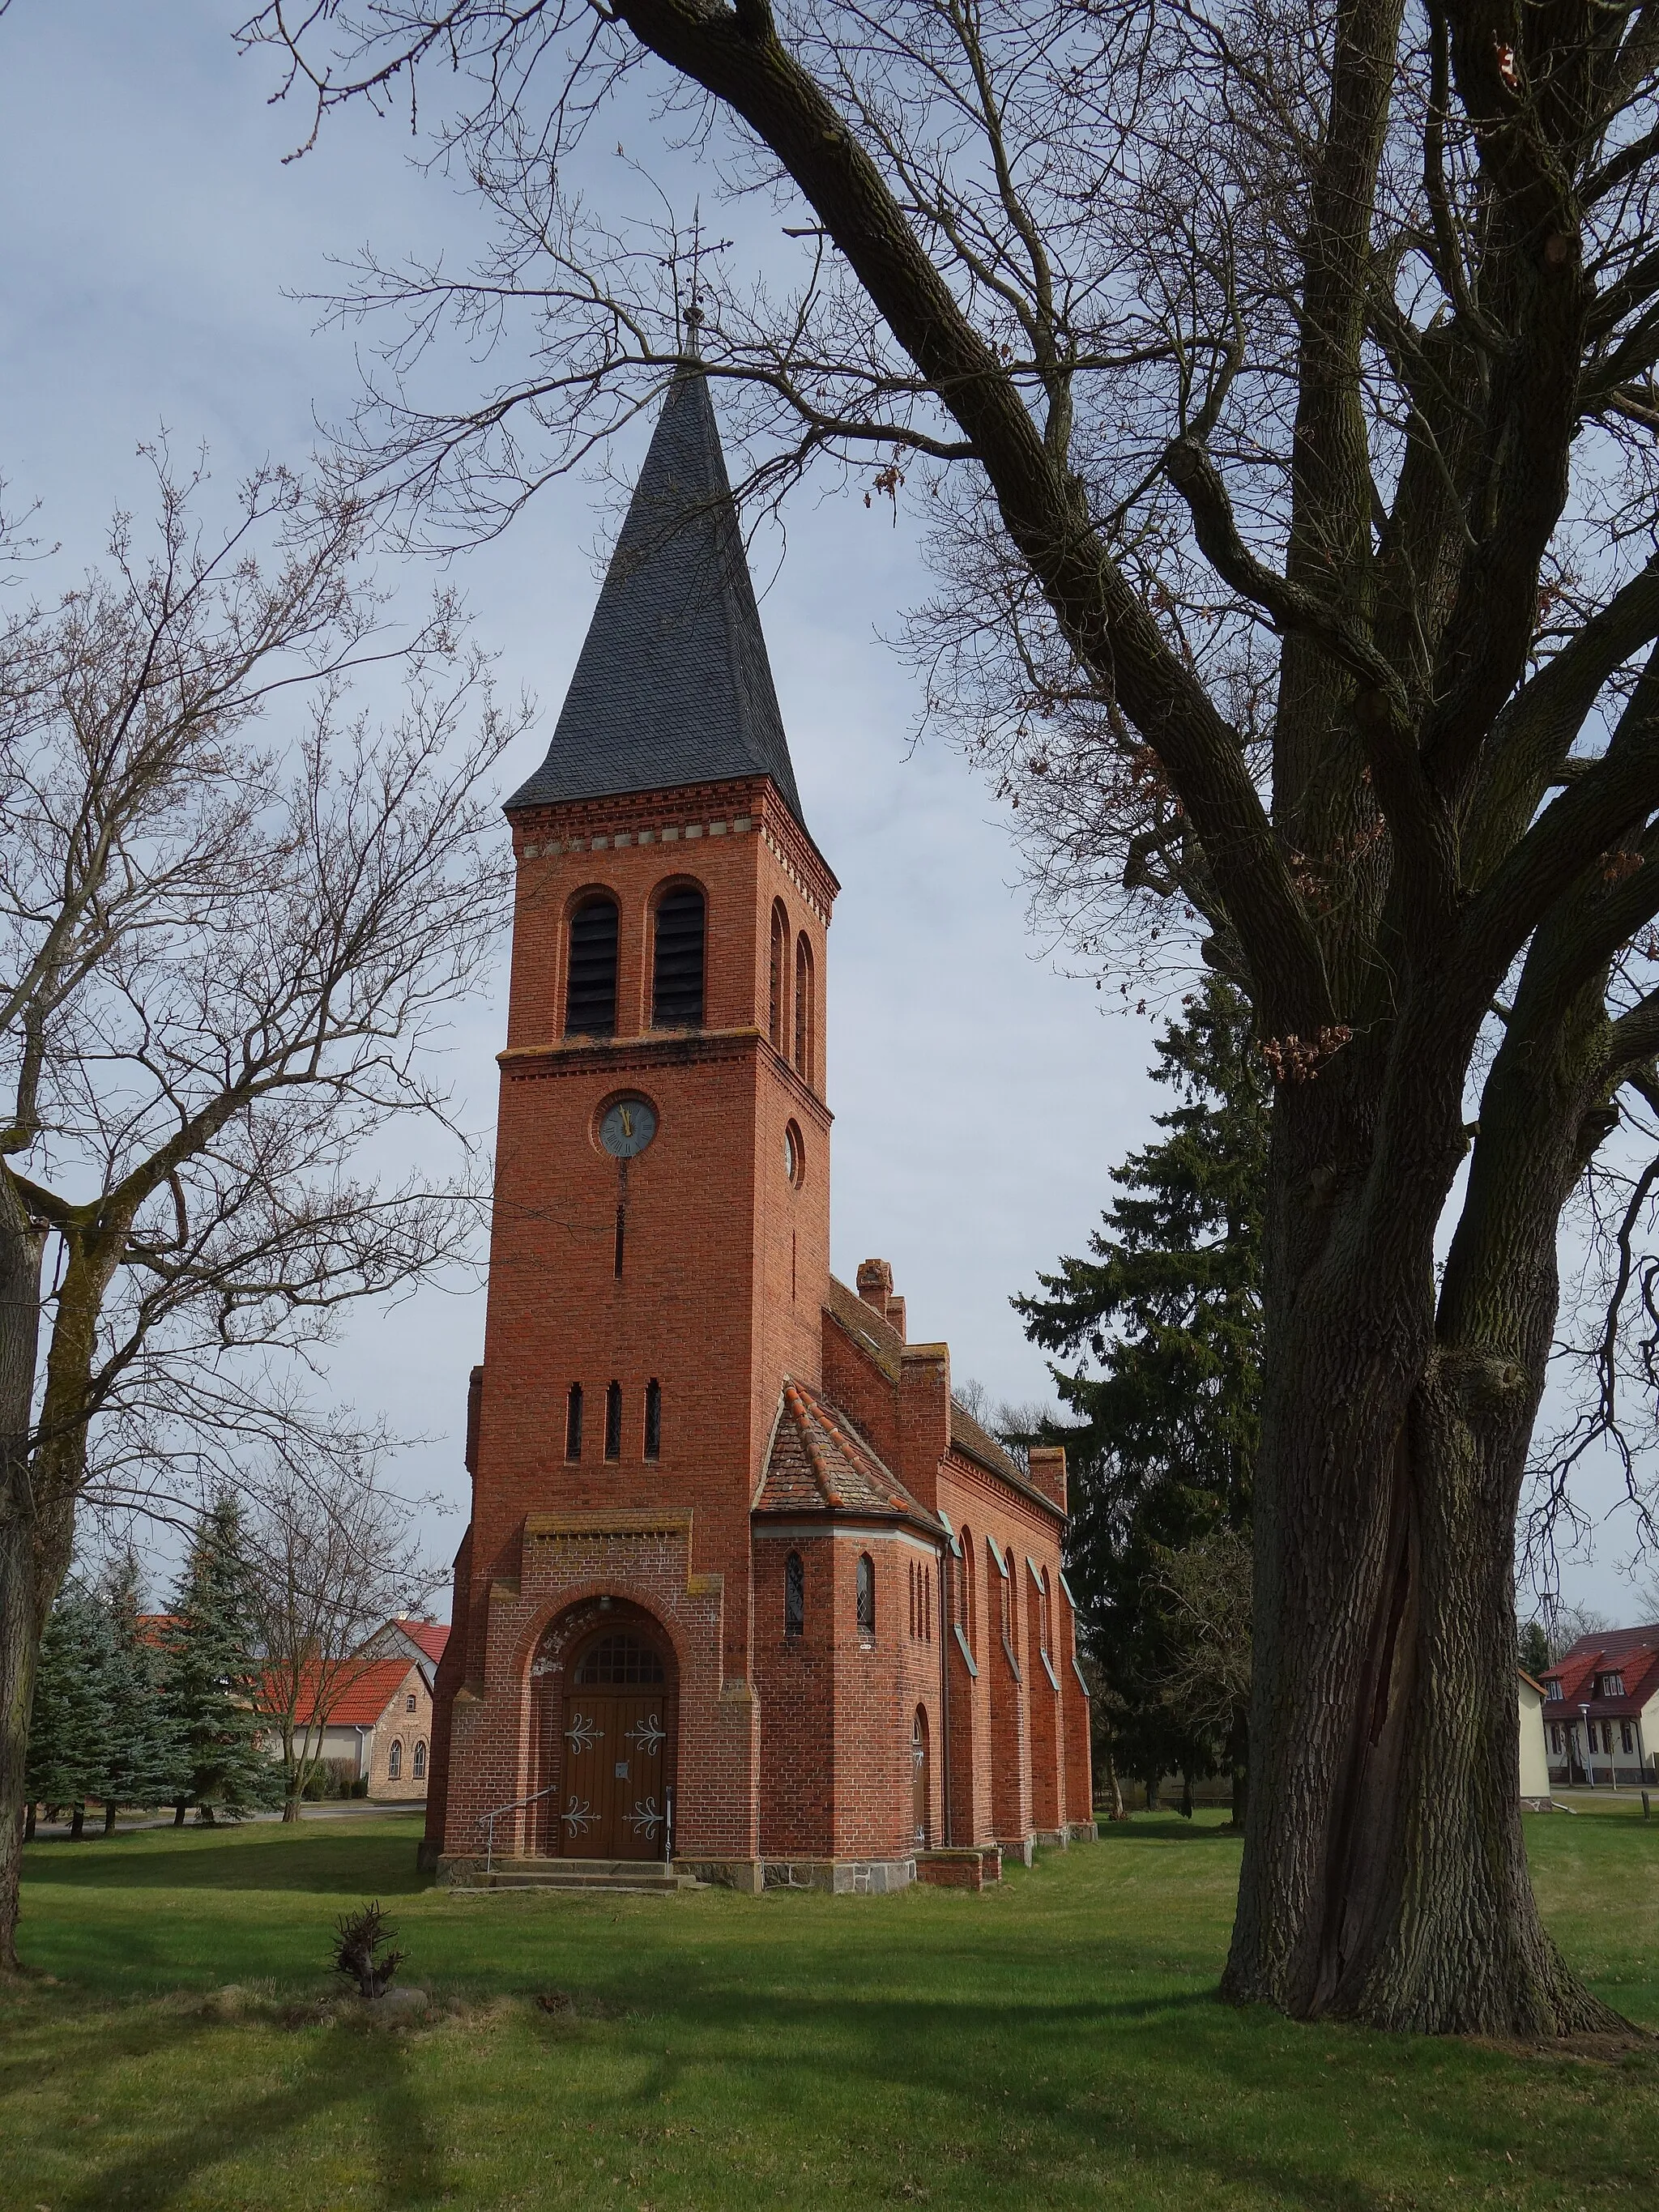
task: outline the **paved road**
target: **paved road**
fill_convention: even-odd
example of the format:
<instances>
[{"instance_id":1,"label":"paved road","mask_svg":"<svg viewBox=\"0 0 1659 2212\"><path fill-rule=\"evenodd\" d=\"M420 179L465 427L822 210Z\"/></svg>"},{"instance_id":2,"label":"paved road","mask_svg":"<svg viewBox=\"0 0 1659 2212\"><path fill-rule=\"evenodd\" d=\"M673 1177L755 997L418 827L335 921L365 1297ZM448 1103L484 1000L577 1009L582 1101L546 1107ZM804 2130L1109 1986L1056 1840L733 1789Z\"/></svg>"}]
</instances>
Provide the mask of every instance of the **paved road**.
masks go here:
<instances>
[{"instance_id":1,"label":"paved road","mask_svg":"<svg viewBox=\"0 0 1659 2212\"><path fill-rule=\"evenodd\" d=\"M389 1813L422 1814L426 1812L424 1801L379 1802L364 1800L347 1800L305 1804L301 1815L305 1821L386 1816ZM146 1829L169 1828L176 1825L173 1813L124 1816L118 1820L117 1833ZM70 1823L41 1821L36 1830L37 1839L68 1838ZM91 1840L104 1834L102 1815L100 1811L88 1814L83 1839ZM259 1811L246 1815L246 1821L281 1823L281 1810ZM187 1825L192 1827L201 1825L193 1817Z\"/></svg>"}]
</instances>

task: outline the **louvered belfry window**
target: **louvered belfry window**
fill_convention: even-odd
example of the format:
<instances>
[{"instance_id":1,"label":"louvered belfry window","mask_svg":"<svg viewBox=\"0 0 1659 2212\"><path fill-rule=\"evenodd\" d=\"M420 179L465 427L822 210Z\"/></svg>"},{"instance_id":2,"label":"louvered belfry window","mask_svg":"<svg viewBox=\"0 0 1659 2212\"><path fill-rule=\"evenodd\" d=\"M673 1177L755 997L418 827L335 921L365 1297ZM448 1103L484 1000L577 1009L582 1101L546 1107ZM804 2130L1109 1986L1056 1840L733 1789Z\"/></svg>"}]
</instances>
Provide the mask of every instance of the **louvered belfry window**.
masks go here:
<instances>
[{"instance_id":1,"label":"louvered belfry window","mask_svg":"<svg viewBox=\"0 0 1659 2212\"><path fill-rule=\"evenodd\" d=\"M616 1029L618 909L615 900L602 895L586 899L573 914L569 928L569 957L565 1028L567 1033L611 1036Z\"/></svg>"},{"instance_id":2,"label":"louvered belfry window","mask_svg":"<svg viewBox=\"0 0 1659 2212\"><path fill-rule=\"evenodd\" d=\"M781 902L775 904L772 914L769 986L769 1038L775 1049L783 1052L785 1041L785 1001L788 939L787 922Z\"/></svg>"},{"instance_id":3,"label":"louvered belfry window","mask_svg":"<svg viewBox=\"0 0 1659 2212\"><path fill-rule=\"evenodd\" d=\"M704 1018L705 903L702 893L694 886L682 885L671 890L659 902L656 913L653 1027L701 1027Z\"/></svg>"},{"instance_id":4,"label":"louvered belfry window","mask_svg":"<svg viewBox=\"0 0 1659 2212\"><path fill-rule=\"evenodd\" d=\"M811 953L804 933L796 941L794 1017L794 1066L804 1080L810 1084L813 1079L811 1058L814 1009L813 1006Z\"/></svg>"}]
</instances>

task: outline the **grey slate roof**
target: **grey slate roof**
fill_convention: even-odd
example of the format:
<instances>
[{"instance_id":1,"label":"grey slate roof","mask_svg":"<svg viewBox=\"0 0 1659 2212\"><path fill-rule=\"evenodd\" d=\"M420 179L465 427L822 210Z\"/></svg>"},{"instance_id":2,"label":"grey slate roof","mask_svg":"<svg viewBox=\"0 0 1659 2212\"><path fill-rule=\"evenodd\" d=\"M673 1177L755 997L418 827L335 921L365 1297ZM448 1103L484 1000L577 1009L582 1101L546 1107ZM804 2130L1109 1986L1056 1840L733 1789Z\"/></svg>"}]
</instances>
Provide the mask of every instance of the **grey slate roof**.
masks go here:
<instances>
[{"instance_id":1,"label":"grey slate roof","mask_svg":"<svg viewBox=\"0 0 1659 2212\"><path fill-rule=\"evenodd\" d=\"M544 763L507 801L507 809L769 774L799 821L801 809L706 377L700 371L678 376L667 394Z\"/></svg>"}]
</instances>

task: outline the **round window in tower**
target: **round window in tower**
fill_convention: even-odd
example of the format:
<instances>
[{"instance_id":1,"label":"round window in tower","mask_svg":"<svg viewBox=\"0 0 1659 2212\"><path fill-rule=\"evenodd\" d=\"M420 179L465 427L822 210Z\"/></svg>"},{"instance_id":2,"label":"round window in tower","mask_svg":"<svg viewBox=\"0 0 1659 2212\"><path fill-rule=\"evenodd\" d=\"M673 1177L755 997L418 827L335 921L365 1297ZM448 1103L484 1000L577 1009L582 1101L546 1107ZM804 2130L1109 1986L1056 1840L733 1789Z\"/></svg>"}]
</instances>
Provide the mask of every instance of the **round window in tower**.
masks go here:
<instances>
[{"instance_id":1,"label":"round window in tower","mask_svg":"<svg viewBox=\"0 0 1659 2212\"><path fill-rule=\"evenodd\" d=\"M803 1142L798 1125L792 1120L787 1126L784 1137L784 1163L788 1181L797 1188L804 1182L805 1169L805 1157Z\"/></svg>"}]
</instances>

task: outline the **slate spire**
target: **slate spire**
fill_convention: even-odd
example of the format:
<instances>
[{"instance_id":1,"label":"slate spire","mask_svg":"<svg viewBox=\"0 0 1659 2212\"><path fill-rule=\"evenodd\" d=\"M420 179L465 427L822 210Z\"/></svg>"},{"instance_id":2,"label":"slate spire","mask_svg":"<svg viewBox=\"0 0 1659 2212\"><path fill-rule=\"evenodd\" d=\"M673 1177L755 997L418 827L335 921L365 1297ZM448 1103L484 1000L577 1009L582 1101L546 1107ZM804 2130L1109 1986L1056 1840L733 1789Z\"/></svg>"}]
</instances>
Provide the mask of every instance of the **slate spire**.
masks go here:
<instances>
[{"instance_id":1,"label":"slate spire","mask_svg":"<svg viewBox=\"0 0 1659 2212\"><path fill-rule=\"evenodd\" d=\"M801 809L706 377L698 370L677 376L667 394L544 762L507 802L508 809L768 774L799 821Z\"/></svg>"}]
</instances>

